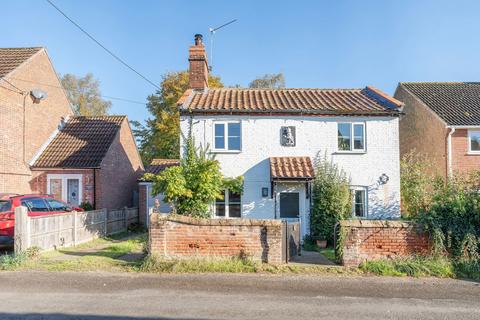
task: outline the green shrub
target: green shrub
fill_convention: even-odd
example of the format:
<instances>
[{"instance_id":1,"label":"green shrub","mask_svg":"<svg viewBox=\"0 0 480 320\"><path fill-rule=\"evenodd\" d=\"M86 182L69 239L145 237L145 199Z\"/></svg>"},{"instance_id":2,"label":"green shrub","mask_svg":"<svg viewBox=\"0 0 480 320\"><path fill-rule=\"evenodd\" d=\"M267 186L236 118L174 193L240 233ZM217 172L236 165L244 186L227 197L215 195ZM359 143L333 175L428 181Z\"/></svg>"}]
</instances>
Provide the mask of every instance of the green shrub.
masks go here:
<instances>
[{"instance_id":1,"label":"green shrub","mask_svg":"<svg viewBox=\"0 0 480 320\"><path fill-rule=\"evenodd\" d=\"M430 235L433 242L435 255L446 253L455 260L476 261L480 260L480 194L478 191L477 181L478 173L465 176L457 176L452 178L445 184L436 186L429 208L423 210L415 217L415 221L421 224Z\"/></svg>"},{"instance_id":2,"label":"green shrub","mask_svg":"<svg viewBox=\"0 0 480 320\"><path fill-rule=\"evenodd\" d=\"M351 217L352 207L352 201L350 189L350 182L345 172L337 167L332 161L327 160L326 155L322 157L319 155L316 160L315 167L315 178L313 184L312 193L311 230L313 236L321 238L332 244L334 236L334 227L338 221Z\"/></svg>"},{"instance_id":3,"label":"green shrub","mask_svg":"<svg viewBox=\"0 0 480 320\"><path fill-rule=\"evenodd\" d=\"M85 211L89 211L93 210L93 205L88 201L84 201L78 206Z\"/></svg>"},{"instance_id":4,"label":"green shrub","mask_svg":"<svg viewBox=\"0 0 480 320\"><path fill-rule=\"evenodd\" d=\"M220 165L208 151L208 145L204 148L197 148L191 133L192 127L192 119L190 119L190 127L188 135L185 139L185 145L184 156L180 162L180 166L175 166L167 168L158 175L148 174L143 178L153 181L153 193L158 194L163 193L166 201L172 204L174 213L182 215L187 215L199 218L208 218L211 216L210 209L211 204L217 199L223 197L224 190L227 189L239 193L243 193L243 177L231 178L224 178L220 169Z\"/></svg>"},{"instance_id":5,"label":"green shrub","mask_svg":"<svg viewBox=\"0 0 480 320\"><path fill-rule=\"evenodd\" d=\"M0 270L12 270L16 268L20 267L28 260L28 256L26 252L20 252L22 253L14 254L7 254L0 256Z\"/></svg>"}]
</instances>

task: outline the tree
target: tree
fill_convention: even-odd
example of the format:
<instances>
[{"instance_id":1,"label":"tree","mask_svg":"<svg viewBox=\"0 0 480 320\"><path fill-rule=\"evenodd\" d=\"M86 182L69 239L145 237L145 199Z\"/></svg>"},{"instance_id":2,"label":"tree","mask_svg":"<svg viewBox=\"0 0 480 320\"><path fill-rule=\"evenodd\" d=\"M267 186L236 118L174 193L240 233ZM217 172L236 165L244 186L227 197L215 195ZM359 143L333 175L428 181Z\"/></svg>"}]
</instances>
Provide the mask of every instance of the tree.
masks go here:
<instances>
[{"instance_id":1,"label":"tree","mask_svg":"<svg viewBox=\"0 0 480 320\"><path fill-rule=\"evenodd\" d=\"M277 74L267 74L252 81L249 85L250 88L259 88L276 89L280 89L285 88L285 79L283 73L279 73Z\"/></svg>"},{"instance_id":2,"label":"tree","mask_svg":"<svg viewBox=\"0 0 480 320\"><path fill-rule=\"evenodd\" d=\"M78 77L72 74L66 74L61 77L61 82L72 105L74 106L76 114L84 116L100 116L108 114L108 112L112 104L110 101L102 99L100 89L100 84L99 80L94 78L93 74L88 73L83 77Z\"/></svg>"},{"instance_id":3,"label":"tree","mask_svg":"<svg viewBox=\"0 0 480 320\"><path fill-rule=\"evenodd\" d=\"M148 97L147 108L154 118L147 119L145 127L139 123L132 122L139 147L140 153L145 164L150 163L153 158L179 158L180 140L180 130L179 113L176 102L188 88L189 79L189 75L188 71L180 71L165 74L160 85L161 89ZM221 88L223 85L219 77L209 76L209 88Z\"/></svg>"},{"instance_id":4,"label":"tree","mask_svg":"<svg viewBox=\"0 0 480 320\"><path fill-rule=\"evenodd\" d=\"M243 177L233 178L224 178L220 170L220 163L208 154L208 148L196 148L194 140L191 133L191 122L188 136L185 140L185 155L180 162L180 166L169 167L158 175L148 174L144 178L153 181L153 193L158 194L163 193L165 201L169 202L172 206L175 214L186 215L199 218L209 218L211 214L210 205L217 199L223 197L223 190L228 189L240 193L243 191Z\"/></svg>"}]
</instances>

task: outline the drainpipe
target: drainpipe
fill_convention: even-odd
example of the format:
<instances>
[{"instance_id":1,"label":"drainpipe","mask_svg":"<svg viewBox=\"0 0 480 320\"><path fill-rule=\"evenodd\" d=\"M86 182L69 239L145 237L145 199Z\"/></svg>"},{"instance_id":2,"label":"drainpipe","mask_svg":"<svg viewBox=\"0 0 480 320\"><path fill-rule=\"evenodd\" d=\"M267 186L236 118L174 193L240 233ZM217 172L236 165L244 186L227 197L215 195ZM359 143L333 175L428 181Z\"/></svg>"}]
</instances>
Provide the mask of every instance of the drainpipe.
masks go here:
<instances>
[{"instance_id":1,"label":"drainpipe","mask_svg":"<svg viewBox=\"0 0 480 320\"><path fill-rule=\"evenodd\" d=\"M455 127L450 127L450 131L447 138L448 150L448 158L447 156L448 162L448 177L451 178L453 174L452 163L452 135L455 133L456 129Z\"/></svg>"}]
</instances>

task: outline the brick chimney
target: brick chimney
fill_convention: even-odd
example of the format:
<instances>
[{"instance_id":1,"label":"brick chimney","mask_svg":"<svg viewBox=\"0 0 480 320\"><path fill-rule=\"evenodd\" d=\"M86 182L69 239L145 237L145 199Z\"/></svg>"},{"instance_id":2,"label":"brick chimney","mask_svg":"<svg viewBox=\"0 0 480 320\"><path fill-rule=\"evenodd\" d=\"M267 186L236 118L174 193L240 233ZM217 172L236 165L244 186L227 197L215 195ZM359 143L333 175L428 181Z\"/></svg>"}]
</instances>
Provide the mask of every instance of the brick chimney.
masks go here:
<instances>
[{"instance_id":1,"label":"brick chimney","mask_svg":"<svg viewBox=\"0 0 480 320\"><path fill-rule=\"evenodd\" d=\"M189 89L203 89L208 88L208 64L207 57L204 44L202 40L203 36L200 34L195 34L195 44L189 48Z\"/></svg>"}]
</instances>

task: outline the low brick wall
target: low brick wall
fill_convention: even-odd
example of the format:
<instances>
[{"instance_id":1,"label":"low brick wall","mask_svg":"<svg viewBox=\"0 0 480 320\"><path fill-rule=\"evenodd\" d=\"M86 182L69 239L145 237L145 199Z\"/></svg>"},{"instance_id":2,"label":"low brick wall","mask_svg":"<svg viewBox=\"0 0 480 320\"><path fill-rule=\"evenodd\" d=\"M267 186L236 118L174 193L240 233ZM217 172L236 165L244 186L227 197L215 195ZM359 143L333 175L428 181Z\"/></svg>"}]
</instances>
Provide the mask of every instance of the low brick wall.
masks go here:
<instances>
[{"instance_id":1,"label":"low brick wall","mask_svg":"<svg viewBox=\"0 0 480 320\"><path fill-rule=\"evenodd\" d=\"M198 219L180 216L152 214L149 229L149 253L171 258L208 257L229 257L246 255L256 260L276 264L282 263L282 222L278 220L228 219Z\"/></svg>"},{"instance_id":2,"label":"low brick wall","mask_svg":"<svg viewBox=\"0 0 480 320\"><path fill-rule=\"evenodd\" d=\"M427 236L411 223L402 221L378 220L349 220L340 222L340 227L345 234L345 240L343 244L343 257L342 261L344 266L356 266L367 260L371 260L400 257L416 254L428 254L430 247L430 243Z\"/></svg>"}]
</instances>

